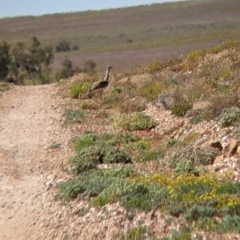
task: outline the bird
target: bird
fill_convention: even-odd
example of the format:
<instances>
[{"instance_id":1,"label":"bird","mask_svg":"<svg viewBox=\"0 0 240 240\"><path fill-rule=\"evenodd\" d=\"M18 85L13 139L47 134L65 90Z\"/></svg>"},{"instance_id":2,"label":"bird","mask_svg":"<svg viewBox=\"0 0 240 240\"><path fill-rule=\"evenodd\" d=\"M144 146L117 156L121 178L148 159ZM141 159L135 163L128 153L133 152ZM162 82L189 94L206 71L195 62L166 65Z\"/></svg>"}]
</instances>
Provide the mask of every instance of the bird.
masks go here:
<instances>
[{"instance_id":1,"label":"bird","mask_svg":"<svg viewBox=\"0 0 240 240\"><path fill-rule=\"evenodd\" d=\"M101 88L104 88L108 86L109 82L109 74L112 67L113 69L113 66L108 66L106 70L106 73L104 79L102 79L98 81L93 83L92 85L88 90L89 93L93 91L94 90Z\"/></svg>"}]
</instances>

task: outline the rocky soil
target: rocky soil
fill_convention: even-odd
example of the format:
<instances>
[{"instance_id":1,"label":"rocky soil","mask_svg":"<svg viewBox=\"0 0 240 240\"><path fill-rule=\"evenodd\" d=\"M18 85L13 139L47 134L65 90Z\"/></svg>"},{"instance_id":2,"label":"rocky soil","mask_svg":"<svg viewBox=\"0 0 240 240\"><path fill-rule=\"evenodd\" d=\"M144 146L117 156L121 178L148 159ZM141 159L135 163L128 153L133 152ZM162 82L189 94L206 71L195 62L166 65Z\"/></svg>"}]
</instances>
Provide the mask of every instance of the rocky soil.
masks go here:
<instances>
[{"instance_id":1,"label":"rocky soil","mask_svg":"<svg viewBox=\"0 0 240 240\"><path fill-rule=\"evenodd\" d=\"M39 86L15 86L10 90L0 94L0 240L51 239L118 239L123 231L144 221L158 236L162 236L172 229L177 229L180 223L173 221L169 224L168 217L158 213L140 213L133 220L126 218L126 210L117 204L106 206L100 209L90 208L86 202L78 201L73 201L67 204L54 201L55 190L54 186L59 182L69 177L64 171L65 165L69 157L73 152L70 142L72 137L82 133L86 130L107 132L112 130L110 126L104 126L100 130L95 121L97 116L93 114L91 123L79 124L66 128L62 128L64 109L70 100L58 94L58 84ZM217 141L223 148L217 159L211 167L214 171L222 172L226 170L232 170L234 180L240 180L239 154L240 156L239 142L229 130L220 128L216 122L205 122L195 125L191 125L186 118L177 118L172 116L171 112L155 106L149 105L145 112L161 124L148 134L153 135L182 138L192 132L197 132L201 136L198 145L214 146ZM220 239L240 239L239 235L223 235ZM53 148L56 143L61 147ZM213 235L208 239L215 239Z\"/></svg>"}]
</instances>

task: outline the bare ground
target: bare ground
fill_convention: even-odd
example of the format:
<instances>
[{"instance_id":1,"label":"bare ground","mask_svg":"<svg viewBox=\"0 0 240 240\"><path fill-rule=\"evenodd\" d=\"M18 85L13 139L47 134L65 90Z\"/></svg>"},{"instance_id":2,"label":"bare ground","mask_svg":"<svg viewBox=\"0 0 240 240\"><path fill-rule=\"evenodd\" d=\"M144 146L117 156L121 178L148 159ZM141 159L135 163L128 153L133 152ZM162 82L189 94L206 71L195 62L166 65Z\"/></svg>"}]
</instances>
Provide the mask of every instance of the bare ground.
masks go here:
<instances>
[{"instance_id":1,"label":"bare ground","mask_svg":"<svg viewBox=\"0 0 240 240\"><path fill-rule=\"evenodd\" d=\"M12 90L6 92L0 96L0 192L0 239L58 239L63 233L65 227L61 228L62 222L59 217L61 206L59 206L59 211L56 211L57 202L53 202L52 182L61 176L61 163L66 159L69 154L68 141L69 134L61 126L62 110L57 103L55 95L56 91L56 85L46 85L44 86L14 87ZM57 150L50 150L49 147L55 142L61 143L61 147Z\"/></svg>"}]
</instances>

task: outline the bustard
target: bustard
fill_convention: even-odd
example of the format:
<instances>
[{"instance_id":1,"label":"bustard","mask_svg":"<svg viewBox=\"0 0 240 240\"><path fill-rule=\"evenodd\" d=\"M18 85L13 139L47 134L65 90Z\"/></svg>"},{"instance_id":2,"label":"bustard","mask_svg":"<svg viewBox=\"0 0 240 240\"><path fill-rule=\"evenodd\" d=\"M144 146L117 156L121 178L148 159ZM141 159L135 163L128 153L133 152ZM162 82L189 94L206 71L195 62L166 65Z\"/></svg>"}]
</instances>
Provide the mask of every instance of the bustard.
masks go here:
<instances>
[{"instance_id":1,"label":"bustard","mask_svg":"<svg viewBox=\"0 0 240 240\"><path fill-rule=\"evenodd\" d=\"M89 88L88 92L91 92L96 89L107 87L109 82L108 79L109 81L109 75L110 71L113 66L108 66L106 70L106 73L104 79L98 81L93 83L91 87Z\"/></svg>"}]
</instances>

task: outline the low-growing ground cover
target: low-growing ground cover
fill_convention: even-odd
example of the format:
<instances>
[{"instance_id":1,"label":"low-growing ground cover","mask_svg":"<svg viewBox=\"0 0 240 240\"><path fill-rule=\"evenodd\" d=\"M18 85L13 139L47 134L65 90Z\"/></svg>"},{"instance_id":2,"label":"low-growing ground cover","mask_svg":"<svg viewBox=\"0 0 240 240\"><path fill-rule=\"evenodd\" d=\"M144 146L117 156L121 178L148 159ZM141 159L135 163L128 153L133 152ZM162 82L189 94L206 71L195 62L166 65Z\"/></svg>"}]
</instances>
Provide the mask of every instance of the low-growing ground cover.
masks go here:
<instances>
[{"instance_id":1,"label":"low-growing ground cover","mask_svg":"<svg viewBox=\"0 0 240 240\"><path fill-rule=\"evenodd\" d=\"M239 134L239 96L240 88L239 81L240 47L239 43L230 41L209 49L204 49L190 53L186 58L175 59L162 62L155 61L145 66L137 67L125 75L123 79L116 77L109 88L102 92L100 96L94 95L89 99L79 100L79 108L84 116L84 122L89 121L89 125L103 119L111 126L111 133L107 133L87 131L83 134L73 139L74 155L70 157L67 170L71 176L70 180L59 184L56 199L67 201L74 199L87 200L92 207L101 208L118 203L130 213L158 211L174 218L183 220L186 226L174 232L162 239L191 239L191 233L200 231L220 233L239 233L240 225L240 202L239 198L240 188L239 181L233 181L231 170L220 174L215 172L211 168L216 158L221 152L221 148L201 145L205 132L192 130L199 124L215 123L214 129L218 132L225 128L223 139L225 135L238 138ZM143 224L122 233L122 239L159 239ZM166 131L161 135L154 128L161 129L163 123L175 118L189 121L182 130L180 124L176 131L172 130ZM160 120L145 113L149 105L159 106L159 111L171 111L171 118ZM80 119L76 124L85 124Z\"/></svg>"}]
</instances>

